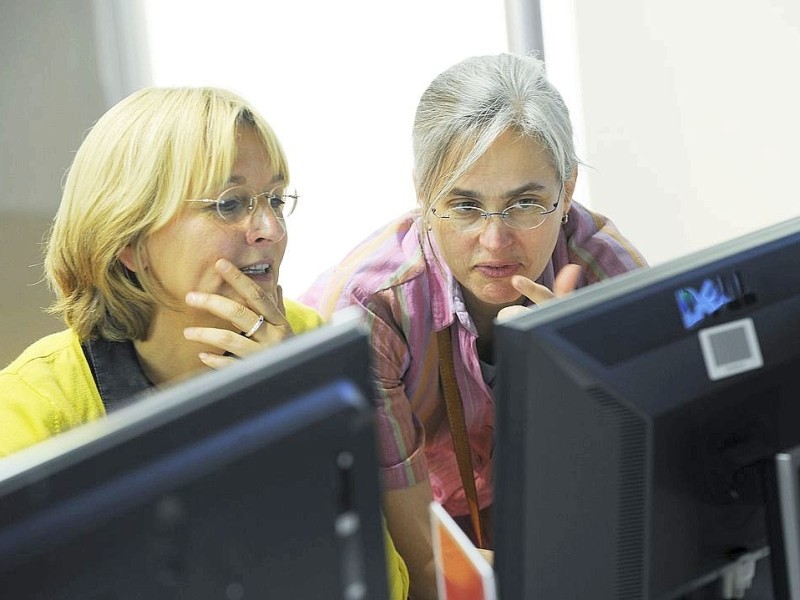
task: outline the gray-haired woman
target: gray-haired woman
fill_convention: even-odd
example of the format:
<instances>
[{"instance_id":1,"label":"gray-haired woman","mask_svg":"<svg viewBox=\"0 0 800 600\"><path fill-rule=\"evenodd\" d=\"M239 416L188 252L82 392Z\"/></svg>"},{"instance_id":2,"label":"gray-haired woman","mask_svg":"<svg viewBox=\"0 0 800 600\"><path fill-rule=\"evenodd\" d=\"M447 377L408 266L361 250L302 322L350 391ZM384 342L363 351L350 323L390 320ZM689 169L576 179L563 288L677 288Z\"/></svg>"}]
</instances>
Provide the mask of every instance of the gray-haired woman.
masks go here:
<instances>
[{"instance_id":1,"label":"gray-haired woman","mask_svg":"<svg viewBox=\"0 0 800 600\"><path fill-rule=\"evenodd\" d=\"M409 566L413 598L436 597L427 506L432 499L440 502L478 543L451 436L440 369L441 345L450 345L454 372L466 422L478 506L485 517L492 504L492 452L494 441L494 419L492 338L494 319L581 287L645 265L644 259L604 216L591 212L572 200L578 171L568 111L559 93L547 80L542 62L535 58L505 54L468 58L435 77L418 104L413 135L418 208L385 226L358 245L338 267L323 275L301 299L327 316L348 305L359 305L367 312L373 346L387 519L392 536ZM491 539L481 538L483 547L491 547Z\"/></svg>"}]
</instances>

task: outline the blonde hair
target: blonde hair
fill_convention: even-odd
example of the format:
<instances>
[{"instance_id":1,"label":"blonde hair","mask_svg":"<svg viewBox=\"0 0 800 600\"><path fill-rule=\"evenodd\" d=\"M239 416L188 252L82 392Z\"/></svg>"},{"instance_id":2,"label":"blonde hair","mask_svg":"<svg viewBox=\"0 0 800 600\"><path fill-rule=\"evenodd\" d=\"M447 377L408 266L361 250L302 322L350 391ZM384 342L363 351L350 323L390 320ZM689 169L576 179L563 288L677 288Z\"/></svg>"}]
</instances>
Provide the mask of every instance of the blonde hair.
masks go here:
<instances>
[{"instance_id":1,"label":"blonde hair","mask_svg":"<svg viewBox=\"0 0 800 600\"><path fill-rule=\"evenodd\" d=\"M219 190L229 178L236 156L238 131L250 127L263 142L273 172L288 183L288 166L281 145L268 123L240 96L219 88L145 88L120 101L100 118L81 144L66 178L62 199L48 241L44 264L46 278L58 297L48 311L61 316L83 341L98 337L113 341L146 339L156 303L167 301L162 289L141 265L143 245L148 236L166 225L179 211L187 198L204 197ZM137 267L135 274L127 270L118 257L129 244Z\"/></svg>"}]
</instances>

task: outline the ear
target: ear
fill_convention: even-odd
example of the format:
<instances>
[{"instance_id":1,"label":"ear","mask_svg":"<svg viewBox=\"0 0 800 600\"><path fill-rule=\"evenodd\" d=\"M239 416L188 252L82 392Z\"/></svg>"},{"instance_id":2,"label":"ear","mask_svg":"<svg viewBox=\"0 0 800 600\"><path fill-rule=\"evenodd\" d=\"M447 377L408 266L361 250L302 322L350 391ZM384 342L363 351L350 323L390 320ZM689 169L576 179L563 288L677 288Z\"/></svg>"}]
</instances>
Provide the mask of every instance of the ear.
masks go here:
<instances>
[{"instance_id":1,"label":"ear","mask_svg":"<svg viewBox=\"0 0 800 600\"><path fill-rule=\"evenodd\" d=\"M564 185L563 209L562 215L566 215L570 211L573 194L575 190L578 173L577 164L571 175Z\"/></svg>"},{"instance_id":2,"label":"ear","mask_svg":"<svg viewBox=\"0 0 800 600\"><path fill-rule=\"evenodd\" d=\"M127 269L132 272L136 272L138 268L135 258L135 253L131 244L127 244L122 250L117 257ZM146 268L146 260L143 259L142 268Z\"/></svg>"}]
</instances>

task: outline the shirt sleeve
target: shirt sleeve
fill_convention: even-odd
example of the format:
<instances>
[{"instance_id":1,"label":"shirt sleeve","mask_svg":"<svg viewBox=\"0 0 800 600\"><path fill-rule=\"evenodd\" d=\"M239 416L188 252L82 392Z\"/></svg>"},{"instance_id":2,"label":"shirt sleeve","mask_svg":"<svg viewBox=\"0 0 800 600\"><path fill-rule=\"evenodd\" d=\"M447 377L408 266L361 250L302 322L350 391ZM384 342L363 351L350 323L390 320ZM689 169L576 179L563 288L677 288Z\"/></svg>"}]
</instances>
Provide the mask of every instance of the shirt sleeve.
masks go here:
<instances>
[{"instance_id":1,"label":"shirt sleeve","mask_svg":"<svg viewBox=\"0 0 800 600\"><path fill-rule=\"evenodd\" d=\"M358 299L358 293L353 298L364 308L370 333L370 341L373 362L372 367L377 396L376 420L380 449L380 463L383 470L383 484L388 489L397 489L414 485L419 482L427 480L428 470L424 451L425 435L421 423L413 411L404 380L410 361L410 350L400 327L393 315L385 296L391 296L391 290L370 297Z\"/></svg>"},{"instance_id":2,"label":"shirt sleeve","mask_svg":"<svg viewBox=\"0 0 800 600\"><path fill-rule=\"evenodd\" d=\"M56 381L55 377L32 382L14 372L2 372L0 378L0 457L9 455L29 446L33 445L61 432L95 419L105 414L103 406L98 395L81 382L73 387L76 393L72 396L67 396L58 385L63 385L63 381Z\"/></svg>"},{"instance_id":3,"label":"shirt sleeve","mask_svg":"<svg viewBox=\"0 0 800 600\"><path fill-rule=\"evenodd\" d=\"M14 374L0 374L0 386L3 396L0 405L0 456L6 456L26 447L46 439L58 431L58 422L48 427L49 420L46 416L48 412L47 401L23 381Z\"/></svg>"},{"instance_id":4,"label":"shirt sleeve","mask_svg":"<svg viewBox=\"0 0 800 600\"><path fill-rule=\"evenodd\" d=\"M342 273L329 273L324 274L301 298L302 302L318 309L324 318L329 319L337 311L350 306L360 307L364 314L369 331L372 356L372 369L376 395L376 425L380 452L379 459L382 470L383 484L386 489L398 489L411 486L428 478L428 470L424 450L424 430L413 410L406 392L404 377L410 362L410 349L400 326L400 318L394 315L399 312L393 308L391 289L372 295L362 290L354 279L341 281Z\"/></svg>"}]
</instances>

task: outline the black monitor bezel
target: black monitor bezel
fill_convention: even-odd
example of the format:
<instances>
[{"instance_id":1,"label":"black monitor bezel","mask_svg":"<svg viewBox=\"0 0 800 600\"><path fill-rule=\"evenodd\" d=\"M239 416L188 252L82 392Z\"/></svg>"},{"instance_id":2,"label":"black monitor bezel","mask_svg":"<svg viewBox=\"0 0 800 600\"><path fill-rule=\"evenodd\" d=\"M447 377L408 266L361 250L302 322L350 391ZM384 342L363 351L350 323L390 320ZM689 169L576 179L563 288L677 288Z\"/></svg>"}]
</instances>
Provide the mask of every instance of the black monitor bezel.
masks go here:
<instances>
[{"instance_id":1,"label":"black monitor bezel","mask_svg":"<svg viewBox=\"0 0 800 600\"><path fill-rule=\"evenodd\" d=\"M800 233L800 219L792 219L673 261L626 274L577 291L569 297L555 300L534 310L496 325L495 346L497 366L497 444L494 457L497 462L495 506L497 512L513 518L496 522L496 565L501 593L519 594L520 587L512 582L525 574L526 566L521 551L525 526L524 507L526 488L520 469L529 469L519 455L515 466L505 455L524 446L525 413L506 398L510 394L537 385L527 374L510 373L504 363L503 346L509 354L525 352L523 336L532 332L549 339L542 344L551 344L555 356L562 350L567 355L576 339L596 357L584 365L588 374L594 369L598 372L629 360L630 356L648 352L655 347L695 334L701 326L685 327L673 297L675 289L713 273L734 273L738 261L743 257L776 251L791 243L796 244ZM602 339L580 338L580 321L590 314L602 314L606 307L636 303L654 291L659 290L664 310L656 315L650 331L643 331L648 323L626 323L621 309L617 319L608 319L609 331L622 336L632 332L633 347L624 349L627 355L609 356ZM772 278L768 281L757 281L753 287L766 290L762 298L754 298L747 290L737 303L709 315L703 326L729 322L748 314L758 302L777 303L797 294L798 278L791 284ZM796 256L780 256L776 271L797 264ZM559 335L568 329L573 339L559 347ZM506 382L511 376L518 382L514 391ZM753 555L764 556L766 551L760 548ZM670 319L668 326L658 320Z\"/></svg>"},{"instance_id":2,"label":"black monitor bezel","mask_svg":"<svg viewBox=\"0 0 800 600\"><path fill-rule=\"evenodd\" d=\"M378 473L373 426L374 409L369 364L368 333L360 317L346 315L335 323L293 338L276 347L242 360L223 370L206 373L141 398L102 419L71 430L0 461L0 514L0 554L4 561L0 581L14 578L13 564L47 559L49 550L83 539L153 493L135 489L107 514L88 514L83 503L80 516L68 512L105 485L117 488L132 473L143 487L147 484L139 475L156 464L163 466L181 453L207 451L204 461L229 461L252 452L262 452L268 440L261 436L278 435L274 421L279 418L289 433L311 422L307 407L314 406L319 412L312 417L324 425L326 419L349 429L344 435L353 437L352 450L360 455L347 484L354 488L336 502L358 502L354 514L360 523L361 549L345 544L342 551L363 553L363 572L343 570L342 577L364 577L380 588L369 593L384 598L386 571ZM240 397L245 390L273 382L278 388L275 399ZM173 467L169 476L176 478L175 486L198 475ZM305 417L287 406L297 397L306 402ZM46 524L69 524L68 528L47 529ZM37 523L35 528L19 528L25 523ZM235 407L226 399L238 397ZM182 464L199 464L195 458ZM277 513L270 518L286 518ZM350 442L343 442L344 451Z\"/></svg>"}]
</instances>

